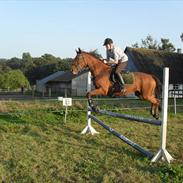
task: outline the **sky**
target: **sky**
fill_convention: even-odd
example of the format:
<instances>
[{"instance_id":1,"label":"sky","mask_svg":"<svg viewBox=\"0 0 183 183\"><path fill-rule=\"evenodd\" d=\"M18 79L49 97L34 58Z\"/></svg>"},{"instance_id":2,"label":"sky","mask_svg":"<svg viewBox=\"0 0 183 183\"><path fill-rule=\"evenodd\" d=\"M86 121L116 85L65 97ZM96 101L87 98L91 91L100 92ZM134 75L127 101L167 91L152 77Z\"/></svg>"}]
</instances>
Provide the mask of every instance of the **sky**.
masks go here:
<instances>
[{"instance_id":1,"label":"sky","mask_svg":"<svg viewBox=\"0 0 183 183\"><path fill-rule=\"evenodd\" d=\"M85 51L89 51L97 49L100 54L105 58L105 47L102 46L104 39L108 37L112 38L115 44L123 49L127 46L129 46L146 38L149 34L155 39L159 41L162 38L169 38L176 48L182 48L183 44L181 41L180 36L183 31L183 0L0 0L0 58L9 58L16 57L21 58L23 52L29 52L34 57L40 56L46 53L48 53L61 58L75 57L75 50L79 47Z\"/></svg>"}]
</instances>

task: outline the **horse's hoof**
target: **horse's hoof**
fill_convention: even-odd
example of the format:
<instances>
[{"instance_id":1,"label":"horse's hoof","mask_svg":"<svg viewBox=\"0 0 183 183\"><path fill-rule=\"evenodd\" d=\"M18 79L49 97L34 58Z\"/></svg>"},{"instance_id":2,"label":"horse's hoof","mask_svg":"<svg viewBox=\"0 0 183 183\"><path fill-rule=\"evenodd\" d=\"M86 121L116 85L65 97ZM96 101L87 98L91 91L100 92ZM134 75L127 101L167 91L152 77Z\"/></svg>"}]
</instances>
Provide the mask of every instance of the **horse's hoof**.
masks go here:
<instances>
[{"instance_id":1,"label":"horse's hoof","mask_svg":"<svg viewBox=\"0 0 183 183\"><path fill-rule=\"evenodd\" d=\"M95 109L98 114L100 111L100 110L99 106L96 106Z\"/></svg>"},{"instance_id":2,"label":"horse's hoof","mask_svg":"<svg viewBox=\"0 0 183 183\"><path fill-rule=\"evenodd\" d=\"M92 109L94 112L99 113L100 109L98 106L93 106Z\"/></svg>"},{"instance_id":3,"label":"horse's hoof","mask_svg":"<svg viewBox=\"0 0 183 183\"><path fill-rule=\"evenodd\" d=\"M159 119L159 115L157 114L153 115L153 116L157 121Z\"/></svg>"},{"instance_id":4,"label":"horse's hoof","mask_svg":"<svg viewBox=\"0 0 183 183\"><path fill-rule=\"evenodd\" d=\"M116 98L116 95L114 94L110 97L115 98Z\"/></svg>"}]
</instances>

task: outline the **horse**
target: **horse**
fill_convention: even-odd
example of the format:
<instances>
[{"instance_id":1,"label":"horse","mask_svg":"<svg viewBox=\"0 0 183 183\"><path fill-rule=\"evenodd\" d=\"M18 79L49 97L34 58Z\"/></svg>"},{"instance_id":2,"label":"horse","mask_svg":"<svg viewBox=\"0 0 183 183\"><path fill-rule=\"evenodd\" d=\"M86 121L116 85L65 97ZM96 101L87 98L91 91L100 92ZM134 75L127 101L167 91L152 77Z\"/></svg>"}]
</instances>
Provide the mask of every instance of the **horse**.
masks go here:
<instances>
[{"instance_id":1,"label":"horse","mask_svg":"<svg viewBox=\"0 0 183 183\"><path fill-rule=\"evenodd\" d=\"M100 95L104 96L108 96L110 95L113 88L113 83L110 78L110 77L112 70L111 66L104 63L103 60L92 54L87 52L83 51L79 48L76 52L76 57L75 57L71 66L71 72L75 75L76 75L80 72L85 69L89 69L94 79L94 81L95 89L91 91L88 92L86 96L87 96L89 105L95 112L99 111L99 110L98 106L94 105L92 98L92 97ZM151 107L150 112L153 117L157 119L159 118L160 108L160 96L161 84L158 78L153 75L141 72L133 72L133 83L129 85L125 84L123 90L114 93L115 96L126 96L133 93L138 97L143 100L147 100L151 103Z\"/></svg>"}]
</instances>

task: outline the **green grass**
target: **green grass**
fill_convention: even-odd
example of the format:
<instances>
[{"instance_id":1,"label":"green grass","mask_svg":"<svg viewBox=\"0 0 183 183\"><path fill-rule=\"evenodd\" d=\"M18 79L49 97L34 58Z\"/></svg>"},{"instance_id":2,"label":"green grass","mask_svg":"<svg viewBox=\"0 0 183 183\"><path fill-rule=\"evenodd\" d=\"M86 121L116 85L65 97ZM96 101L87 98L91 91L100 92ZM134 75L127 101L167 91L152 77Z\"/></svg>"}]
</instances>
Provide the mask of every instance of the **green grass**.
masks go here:
<instances>
[{"instance_id":1,"label":"green grass","mask_svg":"<svg viewBox=\"0 0 183 183\"><path fill-rule=\"evenodd\" d=\"M86 124L86 111L81 111L86 109L86 102L74 102L74 106L69 108L67 122L64 124L64 109L60 103L56 102L42 102L38 101L20 102L11 102L1 102L0 125L0 180L5 182L22 183L36 183L85 182L102 182L106 183L115 182L122 182L131 183L135 182L146 183L150 182L154 183L163 182L183 183L183 137L182 133L183 129L183 113L179 113L175 116L173 113L169 113L167 141L167 151L176 159L170 165L162 161L157 163L152 163L145 157L93 122L92 126L101 133L97 135L81 135L80 133ZM110 126L154 153L156 153L159 147L159 127L124 120L100 115L96 115ZM150 117L148 110L139 109L135 110L124 109L124 113L140 115ZM108 104L101 104L103 108L118 109L116 102ZM134 106L134 102L127 102L120 105L127 106Z\"/></svg>"}]
</instances>

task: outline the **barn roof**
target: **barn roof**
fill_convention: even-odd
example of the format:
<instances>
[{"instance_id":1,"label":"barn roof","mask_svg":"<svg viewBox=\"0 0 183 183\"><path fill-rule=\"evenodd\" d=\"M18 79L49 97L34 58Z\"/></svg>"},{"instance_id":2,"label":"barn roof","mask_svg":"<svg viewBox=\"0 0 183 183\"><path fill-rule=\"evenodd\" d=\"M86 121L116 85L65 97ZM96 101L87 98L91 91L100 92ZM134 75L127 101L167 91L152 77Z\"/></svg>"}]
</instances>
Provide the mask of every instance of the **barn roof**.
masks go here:
<instances>
[{"instance_id":1,"label":"barn roof","mask_svg":"<svg viewBox=\"0 0 183 183\"><path fill-rule=\"evenodd\" d=\"M127 54L129 58L129 60L131 60L137 69L138 71L156 75L162 82L163 70L164 67L169 67L170 73L169 72L170 78L170 83L175 84L182 84L183 82L183 54L178 53L174 53L162 51L152 50L154 49L137 48L133 48L127 47L125 51Z\"/></svg>"},{"instance_id":2,"label":"barn roof","mask_svg":"<svg viewBox=\"0 0 183 183\"><path fill-rule=\"evenodd\" d=\"M42 79L37 81L37 83L44 85L46 83L55 78L64 74L64 71L58 71Z\"/></svg>"},{"instance_id":3,"label":"barn roof","mask_svg":"<svg viewBox=\"0 0 183 183\"><path fill-rule=\"evenodd\" d=\"M59 76L54 78L55 79L53 79L48 82L69 82L73 79L87 72L89 71L85 71L87 70L81 72L77 75L72 74L72 72L71 71L67 71L63 73L63 74Z\"/></svg>"}]
</instances>

